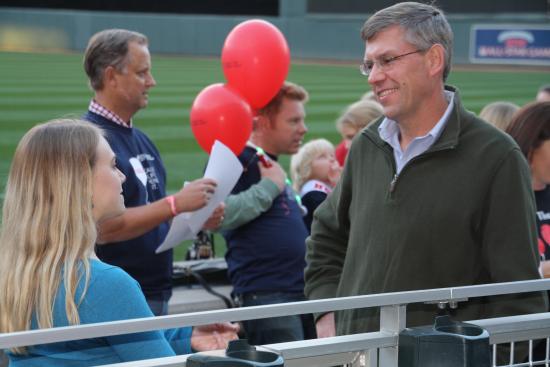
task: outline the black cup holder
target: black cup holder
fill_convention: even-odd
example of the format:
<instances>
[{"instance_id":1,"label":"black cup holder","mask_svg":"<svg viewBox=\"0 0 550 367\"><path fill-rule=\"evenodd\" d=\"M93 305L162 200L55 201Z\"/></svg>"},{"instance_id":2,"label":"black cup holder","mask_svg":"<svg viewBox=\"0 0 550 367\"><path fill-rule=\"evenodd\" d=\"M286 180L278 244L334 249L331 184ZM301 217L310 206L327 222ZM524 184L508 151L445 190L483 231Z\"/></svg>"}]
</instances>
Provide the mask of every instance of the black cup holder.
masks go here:
<instances>
[{"instance_id":1,"label":"black cup holder","mask_svg":"<svg viewBox=\"0 0 550 367\"><path fill-rule=\"evenodd\" d=\"M186 362L186 366L191 367L284 367L284 360L279 354L272 352L257 350L255 346L250 346L245 338L240 340L230 341L225 356L215 356L196 354L189 357Z\"/></svg>"},{"instance_id":2,"label":"black cup holder","mask_svg":"<svg viewBox=\"0 0 550 367\"><path fill-rule=\"evenodd\" d=\"M464 325L456 324L454 325L438 326L434 329L439 332L455 334L467 336L479 336L485 331L481 328L476 326L470 325Z\"/></svg>"},{"instance_id":3,"label":"black cup holder","mask_svg":"<svg viewBox=\"0 0 550 367\"><path fill-rule=\"evenodd\" d=\"M487 367L491 366L491 351L488 332L477 325L452 320L449 316L437 316L433 325L429 325L407 328L399 334L399 346L398 353L399 367Z\"/></svg>"},{"instance_id":4,"label":"black cup holder","mask_svg":"<svg viewBox=\"0 0 550 367\"><path fill-rule=\"evenodd\" d=\"M269 352L259 351L254 351L249 350L245 351L237 351L225 353L227 357L241 359L243 360L263 363L272 363L276 361L280 357L277 354Z\"/></svg>"}]
</instances>

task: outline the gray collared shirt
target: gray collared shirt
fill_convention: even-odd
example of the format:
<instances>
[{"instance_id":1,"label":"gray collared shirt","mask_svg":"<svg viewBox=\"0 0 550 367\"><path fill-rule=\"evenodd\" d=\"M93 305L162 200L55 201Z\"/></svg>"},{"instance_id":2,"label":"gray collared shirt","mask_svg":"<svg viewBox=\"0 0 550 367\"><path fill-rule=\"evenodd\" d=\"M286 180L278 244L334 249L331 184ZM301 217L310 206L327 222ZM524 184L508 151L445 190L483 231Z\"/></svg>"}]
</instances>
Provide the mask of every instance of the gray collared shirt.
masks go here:
<instances>
[{"instance_id":1,"label":"gray collared shirt","mask_svg":"<svg viewBox=\"0 0 550 367\"><path fill-rule=\"evenodd\" d=\"M379 136L392 147L396 164L396 174L399 174L405 165L413 158L427 151L435 142L440 136L453 108L454 92L445 90L444 92L448 105L443 115L433 128L424 136L414 138L403 152L399 141L400 133L399 127L397 122L386 117L378 128Z\"/></svg>"}]
</instances>

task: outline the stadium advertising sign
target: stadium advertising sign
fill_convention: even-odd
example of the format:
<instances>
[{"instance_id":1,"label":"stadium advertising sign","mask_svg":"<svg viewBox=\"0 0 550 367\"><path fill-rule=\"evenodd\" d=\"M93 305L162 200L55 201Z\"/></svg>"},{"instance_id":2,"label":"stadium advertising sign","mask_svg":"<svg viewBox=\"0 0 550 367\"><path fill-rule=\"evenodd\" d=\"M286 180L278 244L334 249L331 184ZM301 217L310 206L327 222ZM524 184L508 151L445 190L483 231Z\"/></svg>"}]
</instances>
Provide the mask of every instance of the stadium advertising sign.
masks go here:
<instances>
[{"instance_id":1,"label":"stadium advertising sign","mask_svg":"<svg viewBox=\"0 0 550 367\"><path fill-rule=\"evenodd\" d=\"M495 63L518 64L545 65L550 67L550 27L546 26L538 26L528 25L524 26L516 25L472 25L470 41L470 61L473 63Z\"/></svg>"}]
</instances>

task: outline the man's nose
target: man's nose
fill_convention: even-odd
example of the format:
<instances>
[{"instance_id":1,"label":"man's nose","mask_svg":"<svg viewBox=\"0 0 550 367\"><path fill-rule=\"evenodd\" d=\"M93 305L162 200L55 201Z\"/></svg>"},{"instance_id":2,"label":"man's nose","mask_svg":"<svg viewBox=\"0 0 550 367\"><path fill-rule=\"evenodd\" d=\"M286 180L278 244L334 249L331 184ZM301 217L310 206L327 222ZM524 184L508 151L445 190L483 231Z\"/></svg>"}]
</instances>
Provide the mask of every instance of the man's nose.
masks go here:
<instances>
[{"instance_id":1,"label":"man's nose","mask_svg":"<svg viewBox=\"0 0 550 367\"><path fill-rule=\"evenodd\" d=\"M117 171L119 172L117 172L121 181L121 183L124 183L126 181L126 177L117 167Z\"/></svg>"},{"instance_id":2,"label":"man's nose","mask_svg":"<svg viewBox=\"0 0 550 367\"><path fill-rule=\"evenodd\" d=\"M379 63L374 63L368 77L368 83L372 85L379 81L384 79L385 75L385 73L382 69L378 64Z\"/></svg>"},{"instance_id":3,"label":"man's nose","mask_svg":"<svg viewBox=\"0 0 550 367\"><path fill-rule=\"evenodd\" d=\"M152 75L153 74L149 74L149 77L147 85L150 89L151 88L155 86L156 86L156 81Z\"/></svg>"}]
</instances>

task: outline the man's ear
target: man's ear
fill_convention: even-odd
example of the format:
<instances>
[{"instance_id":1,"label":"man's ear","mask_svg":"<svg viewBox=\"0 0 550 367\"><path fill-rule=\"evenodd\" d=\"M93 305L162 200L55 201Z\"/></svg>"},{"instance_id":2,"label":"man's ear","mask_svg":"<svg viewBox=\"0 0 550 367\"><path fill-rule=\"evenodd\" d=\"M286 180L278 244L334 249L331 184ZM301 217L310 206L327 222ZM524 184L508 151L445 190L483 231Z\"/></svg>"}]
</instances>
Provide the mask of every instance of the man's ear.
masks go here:
<instances>
[{"instance_id":1,"label":"man's ear","mask_svg":"<svg viewBox=\"0 0 550 367\"><path fill-rule=\"evenodd\" d=\"M445 52L443 46L439 44L435 44L427 51L428 67L429 65L430 75L432 76L440 74L442 75L445 67Z\"/></svg>"},{"instance_id":2,"label":"man's ear","mask_svg":"<svg viewBox=\"0 0 550 367\"><path fill-rule=\"evenodd\" d=\"M266 130L269 125L270 122L267 116L263 115L258 115L253 118L253 129L254 131L259 132Z\"/></svg>"},{"instance_id":3,"label":"man's ear","mask_svg":"<svg viewBox=\"0 0 550 367\"><path fill-rule=\"evenodd\" d=\"M105 70L104 72L103 79L104 85L107 85L116 86L116 81L117 83L116 77L117 73L116 69L112 66L108 66Z\"/></svg>"}]
</instances>

